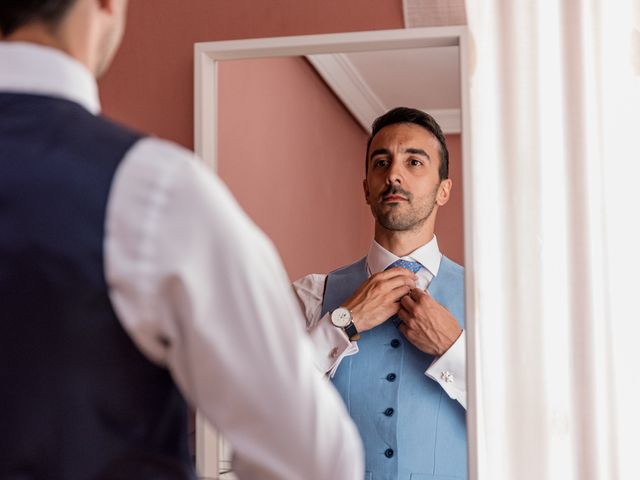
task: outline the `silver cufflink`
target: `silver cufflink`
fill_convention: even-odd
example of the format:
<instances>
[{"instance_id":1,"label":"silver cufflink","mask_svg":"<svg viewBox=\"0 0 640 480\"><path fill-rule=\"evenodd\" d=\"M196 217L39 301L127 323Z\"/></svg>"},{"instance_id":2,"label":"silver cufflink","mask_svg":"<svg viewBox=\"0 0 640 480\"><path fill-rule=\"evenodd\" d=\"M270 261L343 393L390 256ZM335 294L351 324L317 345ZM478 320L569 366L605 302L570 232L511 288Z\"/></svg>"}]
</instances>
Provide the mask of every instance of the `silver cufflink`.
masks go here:
<instances>
[{"instance_id":1,"label":"silver cufflink","mask_svg":"<svg viewBox=\"0 0 640 480\"><path fill-rule=\"evenodd\" d=\"M453 383L454 381L454 376L448 371L443 371L441 374L441 379L445 381L447 383Z\"/></svg>"}]
</instances>

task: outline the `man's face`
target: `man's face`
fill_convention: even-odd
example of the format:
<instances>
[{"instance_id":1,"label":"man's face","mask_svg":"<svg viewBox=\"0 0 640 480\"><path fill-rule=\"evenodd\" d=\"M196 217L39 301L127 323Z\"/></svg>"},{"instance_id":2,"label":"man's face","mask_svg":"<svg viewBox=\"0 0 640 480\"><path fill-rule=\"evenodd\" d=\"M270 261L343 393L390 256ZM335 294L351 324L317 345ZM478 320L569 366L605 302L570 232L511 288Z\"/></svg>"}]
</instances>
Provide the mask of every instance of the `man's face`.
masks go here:
<instances>
[{"instance_id":1,"label":"man's face","mask_svg":"<svg viewBox=\"0 0 640 480\"><path fill-rule=\"evenodd\" d=\"M397 231L420 229L439 207L448 201L451 184L449 179L440 181L438 172L440 163L439 144L437 139L427 130L415 124L403 123L388 126L379 131L372 140L369 151L367 176L364 182L365 197L378 223L387 230Z\"/></svg>"}]
</instances>

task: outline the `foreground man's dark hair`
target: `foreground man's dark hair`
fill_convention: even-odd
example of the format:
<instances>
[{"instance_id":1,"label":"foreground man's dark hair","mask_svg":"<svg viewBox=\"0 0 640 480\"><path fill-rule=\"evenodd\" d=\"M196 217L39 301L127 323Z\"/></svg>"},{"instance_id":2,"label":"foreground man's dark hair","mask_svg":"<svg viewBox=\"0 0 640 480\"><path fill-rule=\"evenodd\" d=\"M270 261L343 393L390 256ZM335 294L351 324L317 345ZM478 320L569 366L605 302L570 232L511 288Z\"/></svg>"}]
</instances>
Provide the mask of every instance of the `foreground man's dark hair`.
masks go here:
<instances>
[{"instance_id":1,"label":"foreground man's dark hair","mask_svg":"<svg viewBox=\"0 0 640 480\"><path fill-rule=\"evenodd\" d=\"M0 31L4 37L13 33L21 27L35 21L38 21L50 24L54 29L62 19L76 0L0 0Z\"/></svg>"}]
</instances>

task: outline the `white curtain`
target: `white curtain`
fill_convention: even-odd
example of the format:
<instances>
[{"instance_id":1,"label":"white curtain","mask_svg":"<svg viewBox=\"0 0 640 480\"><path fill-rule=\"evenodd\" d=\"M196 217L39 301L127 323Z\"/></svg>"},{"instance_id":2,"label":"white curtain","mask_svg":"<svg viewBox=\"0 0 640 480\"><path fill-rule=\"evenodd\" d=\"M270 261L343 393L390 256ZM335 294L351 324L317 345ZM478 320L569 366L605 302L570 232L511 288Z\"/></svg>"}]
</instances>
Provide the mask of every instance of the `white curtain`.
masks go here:
<instances>
[{"instance_id":1,"label":"white curtain","mask_svg":"<svg viewBox=\"0 0 640 480\"><path fill-rule=\"evenodd\" d=\"M640 457L636 446L640 440L640 266L640 40L637 0L467 0L467 17L470 30L471 118L471 177L466 224L473 232L465 255L471 282L467 301L475 322L469 329L471 363L470 376L470 471L471 479L600 480L640 478Z\"/></svg>"}]
</instances>

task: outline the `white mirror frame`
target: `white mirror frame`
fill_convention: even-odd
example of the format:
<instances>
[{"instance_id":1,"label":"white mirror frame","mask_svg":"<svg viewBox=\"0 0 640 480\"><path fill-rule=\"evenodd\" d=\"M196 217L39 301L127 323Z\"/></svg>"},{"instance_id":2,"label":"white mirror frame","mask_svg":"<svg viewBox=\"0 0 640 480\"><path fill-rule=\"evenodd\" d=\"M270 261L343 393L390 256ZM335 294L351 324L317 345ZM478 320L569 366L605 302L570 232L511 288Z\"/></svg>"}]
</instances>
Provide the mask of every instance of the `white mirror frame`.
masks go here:
<instances>
[{"instance_id":1,"label":"white mirror frame","mask_svg":"<svg viewBox=\"0 0 640 480\"><path fill-rule=\"evenodd\" d=\"M467 409L469 479L477 478L477 457L476 452L477 438L475 373L474 362L476 358L474 264L472 243L473 237L471 207L473 180L471 176L473 171L470 155L469 82L469 57L467 28L463 26L449 27L436 27L315 35L280 37L196 43L194 47L195 59L195 103L194 146L196 154L215 172L217 164L217 65L218 61L271 57L298 56L378 50L458 46L460 53L460 67L463 174L464 200L465 285L467 353ZM196 418L196 466L199 475L208 478L218 478L220 470L218 436L199 413Z\"/></svg>"}]
</instances>

